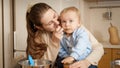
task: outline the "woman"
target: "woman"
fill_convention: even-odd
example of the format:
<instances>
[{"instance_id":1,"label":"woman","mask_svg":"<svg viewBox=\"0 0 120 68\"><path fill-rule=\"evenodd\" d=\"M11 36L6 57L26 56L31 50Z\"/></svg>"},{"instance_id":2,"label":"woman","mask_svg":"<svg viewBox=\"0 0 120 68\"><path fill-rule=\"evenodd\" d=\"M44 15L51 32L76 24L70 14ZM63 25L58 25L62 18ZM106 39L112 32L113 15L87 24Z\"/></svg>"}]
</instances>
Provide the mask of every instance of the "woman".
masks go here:
<instances>
[{"instance_id":1,"label":"woman","mask_svg":"<svg viewBox=\"0 0 120 68\"><path fill-rule=\"evenodd\" d=\"M59 48L59 43L62 36L62 31L63 29L59 26L58 17L57 13L49 6L47 4L43 3L37 3L39 4L35 4L30 10L30 12L28 12L26 16L27 20L27 29L28 33L27 44L28 45L27 48L27 56L28 54L33 55L31 56L35 59L42 59L40 58L48 59L54 62L56 58Z\"/></svg>"},{"instance_id":2,"label":"woman","mask_svg":"<svg viewBox=\"0 0 120 68\"><path fill-rule=\"evenodd\" d=\"M58 16L56 12L48 5L44 3L38 3L34 5L30 8L29 13L28 11L26 15L27 23L27 29L28 33L27 44L27 50L26 52L28 56L29 54L35 59L42 59L40 58L51 60L53 62L55 62L60 46L59 45L60 39L62 38L63 30L59 25ZM91 65L89 64L97 65L98 62L103 54L103 48L101 44L92 36L90 32L86 29L87 33L88 32L90 40L91 40L92 44L92 50L93 48L92 53L84 60L79 62L81 62L80 64L81 66L79 67L84 68L85 68L84 66L88 67Z\"/></svg>"}]
</instances>

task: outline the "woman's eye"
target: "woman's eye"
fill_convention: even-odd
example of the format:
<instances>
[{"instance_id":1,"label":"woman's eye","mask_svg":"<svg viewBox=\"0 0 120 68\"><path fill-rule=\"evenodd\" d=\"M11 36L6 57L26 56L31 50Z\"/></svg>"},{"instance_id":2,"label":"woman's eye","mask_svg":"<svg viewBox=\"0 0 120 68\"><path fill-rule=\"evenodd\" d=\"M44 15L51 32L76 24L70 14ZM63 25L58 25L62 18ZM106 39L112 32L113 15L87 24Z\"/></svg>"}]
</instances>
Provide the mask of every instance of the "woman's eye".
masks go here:
<instances>
[{"instance_id":1,"label":"woman's eye","mask_svg":"<svg viewBox=\"0 0 120 68\"><path fill-rule=\"evenodd\" d=\"M61 23L66 23L66 21L62 21Z\"/></svg>"},{"instance_id":2,"label":"woman's eye","mask_svg":"<svg viewBox=\"0 0 120 68\"><path fill-rule=\"evenodd\" d=\"M50 25L54 23L52 21L47 24Z\"/></svg>"},{"instance_id":3,"label":"woman's eye","mask_svg":"<svg viewBox=\"0 0 120 68\"><path fill-rule=\"evenodd\" d=\"M57 14L54 14L53 18L56 19L57 18Z\"/></svg>"},{"instance_id":4,"label":"woman's eye","mask_svg":"<svg viewBox=\"0 0 120 68\"><path fill-rule=\"evenodd\" d=\"M54 18L55 20L56 16L55 14L53 18Z\"/></svg>"}]
</instances>

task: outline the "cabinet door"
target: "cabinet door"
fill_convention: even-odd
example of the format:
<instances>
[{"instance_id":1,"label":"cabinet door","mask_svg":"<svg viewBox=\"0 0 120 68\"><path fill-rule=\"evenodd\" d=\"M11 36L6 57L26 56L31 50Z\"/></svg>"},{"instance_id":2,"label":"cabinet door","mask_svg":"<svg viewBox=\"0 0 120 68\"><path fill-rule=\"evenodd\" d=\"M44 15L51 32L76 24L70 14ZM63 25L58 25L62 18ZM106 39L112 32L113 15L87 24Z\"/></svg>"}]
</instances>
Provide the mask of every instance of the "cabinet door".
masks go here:
<instances>
[{"instance_id":1,"label":"cabinet door","mask_svg":"<svg viewBox=\"0 0 120 68\"><path fill-rule=\"evenodd\" d=\"M120 60L120 49L112 49L112 60L118 59L119 58Z\"/></svg>"},{"instance_id":2,"label":"cabinet door","mask_svg":"<svg viewBox=\"0 0 120 68\"><path fill-rule=\"evenodd\" d=\"M111 49L107 48L104 49L104 54L100 61L98 65L98 68L110 68L111 56Z\"/></svg>"}]
</instances>

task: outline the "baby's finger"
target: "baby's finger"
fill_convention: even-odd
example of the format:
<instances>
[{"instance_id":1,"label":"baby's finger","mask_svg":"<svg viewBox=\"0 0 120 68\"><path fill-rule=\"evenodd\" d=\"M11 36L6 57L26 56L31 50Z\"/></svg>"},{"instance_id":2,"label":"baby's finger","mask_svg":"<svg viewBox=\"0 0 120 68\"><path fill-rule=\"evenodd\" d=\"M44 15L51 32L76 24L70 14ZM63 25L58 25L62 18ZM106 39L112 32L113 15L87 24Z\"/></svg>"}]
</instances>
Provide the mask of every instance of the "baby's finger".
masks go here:
<instances>
[{"instance_id":1,"label":"baby's finger","mask_svg":"<svg viewBox=\"0 0 120 68\"><path fill-rule=\"evenodd\" d=\"M61 63L65 63L65 60L62 60Z\"/></svg>"},{"instance_id":2,"label":"baby's finger","mask_svg":"<svg viewBox=\"0 0 120 68\"><path fill-rule=\"evenodd\" d=\"M58 25L55 31L58 32L59 31L61 27L59 26Z\"/></svg>"},{"instance_id":3,"label":"baby's finger","mask_svg":"<svg viewBox=\"0 0 120 68\"><path fill-rule=\"evenodd\" d=\"M63 28L61 28L58 32L62 34L63 34Z\"/></svg>"},{"instance_id":4,"label":"baby's finger","mask_svg":"<svg viewBox=\"0 0 120 68\"><path fill-rule=\"evenodd\" d=\"M63 27L62 29L59 25L56 29L56 32L59 33L63 33Z\"/></svg>"}]
</instances>

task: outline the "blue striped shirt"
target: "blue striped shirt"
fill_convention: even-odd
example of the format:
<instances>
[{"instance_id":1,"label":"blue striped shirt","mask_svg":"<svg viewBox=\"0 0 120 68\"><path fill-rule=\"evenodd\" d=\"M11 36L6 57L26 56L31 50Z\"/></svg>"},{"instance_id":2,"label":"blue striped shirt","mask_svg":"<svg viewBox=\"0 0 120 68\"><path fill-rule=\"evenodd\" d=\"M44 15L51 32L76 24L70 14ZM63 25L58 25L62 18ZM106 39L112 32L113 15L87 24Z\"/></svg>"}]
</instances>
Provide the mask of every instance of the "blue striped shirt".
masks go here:
<instances>
[{"instance_id":1,"label":"blue striped shirt","mask_svg":"<svg viewBox=\"0 0 120 68\"><path fill-rule=\"evenodd\" d=\"M84 28L80 27L74 31L70 37L68 37L64 34L62 39L60 43L61 49L60 47L59 56L63 58L70 56L74 58L74 59L78 61L78 60L82 60L86 58L91 52L92 50L91 45L88 34L87 33Z\"/></svg>"}]
</instances>

